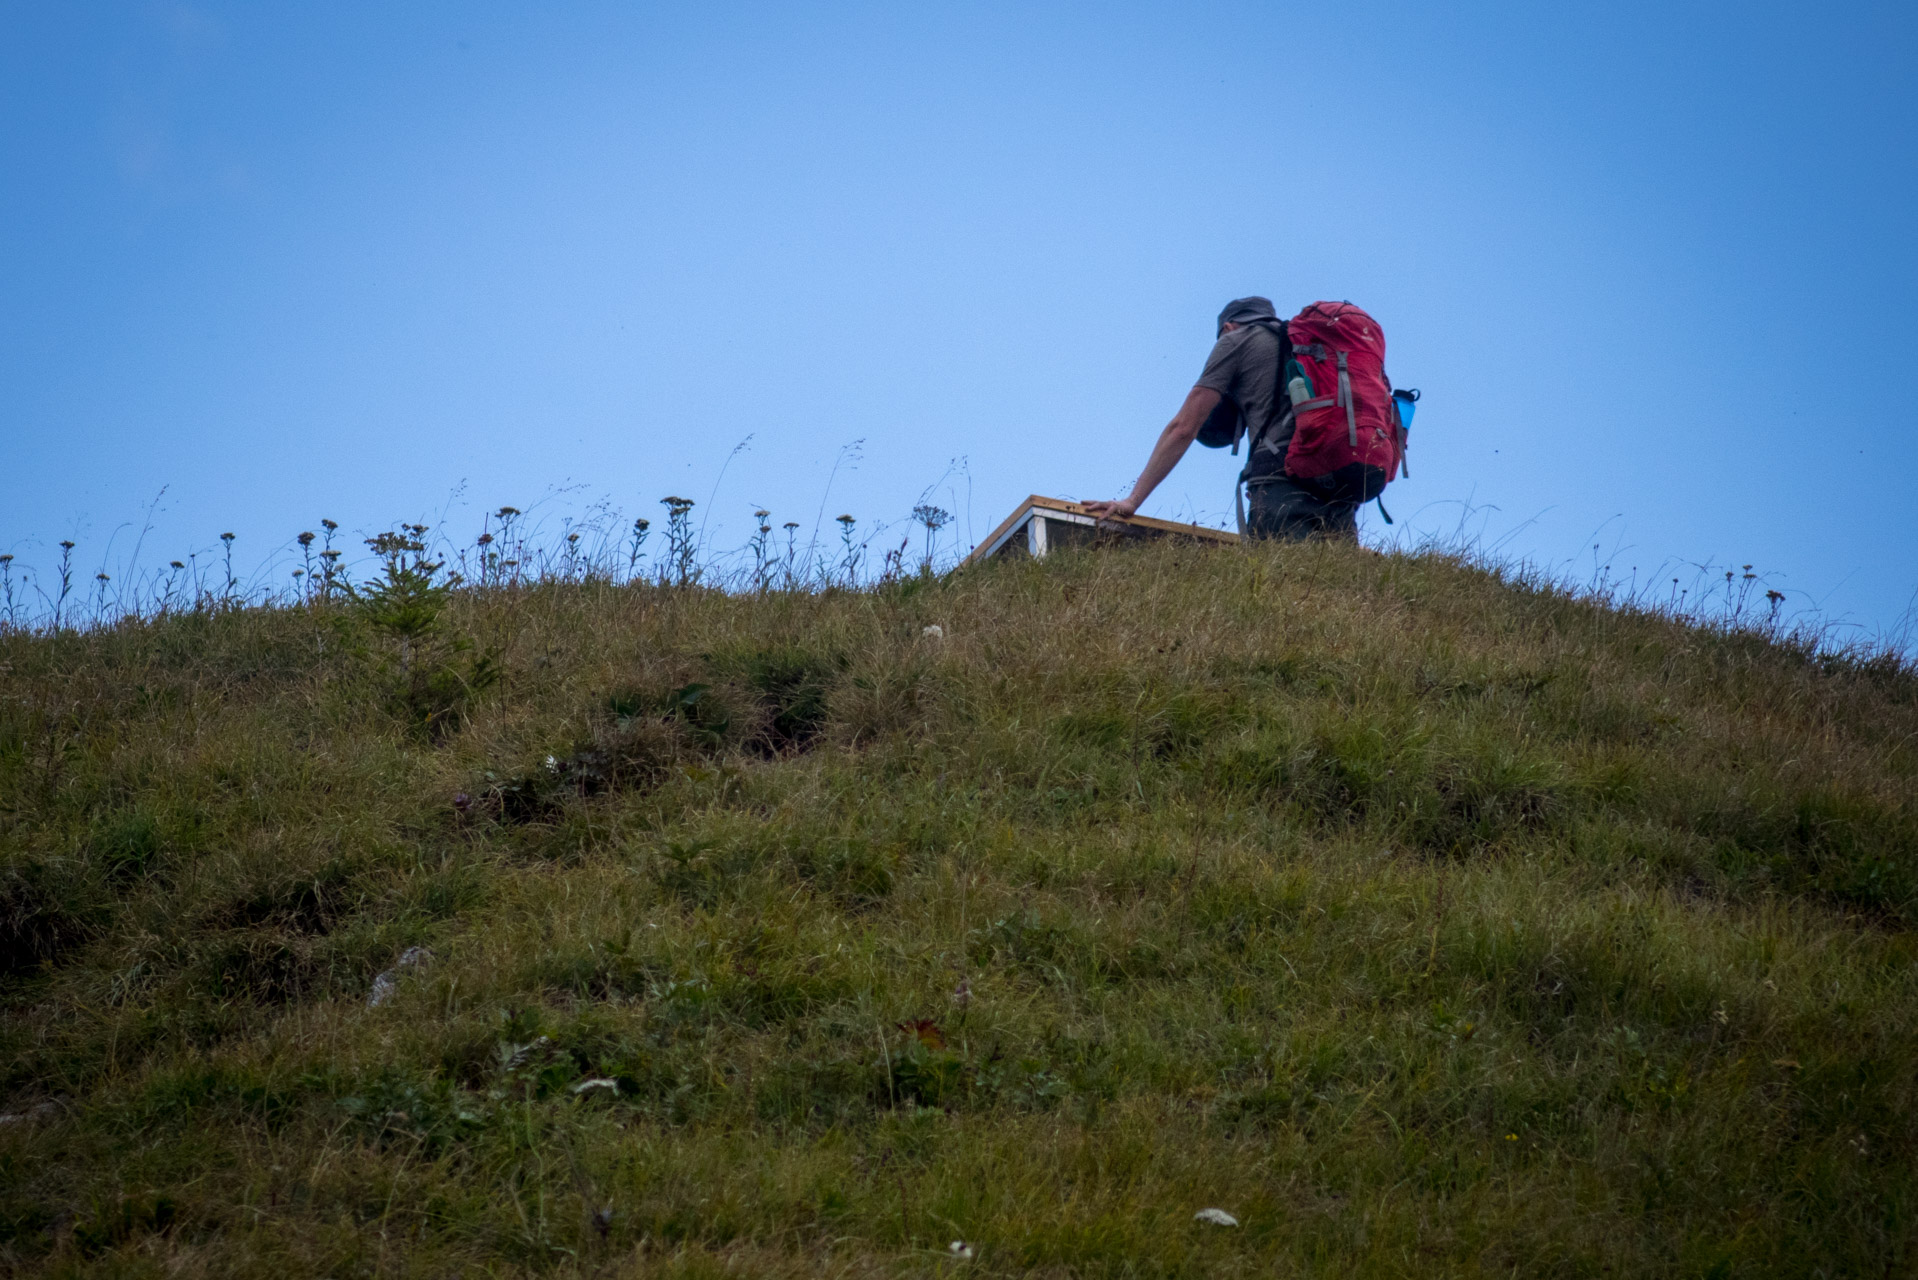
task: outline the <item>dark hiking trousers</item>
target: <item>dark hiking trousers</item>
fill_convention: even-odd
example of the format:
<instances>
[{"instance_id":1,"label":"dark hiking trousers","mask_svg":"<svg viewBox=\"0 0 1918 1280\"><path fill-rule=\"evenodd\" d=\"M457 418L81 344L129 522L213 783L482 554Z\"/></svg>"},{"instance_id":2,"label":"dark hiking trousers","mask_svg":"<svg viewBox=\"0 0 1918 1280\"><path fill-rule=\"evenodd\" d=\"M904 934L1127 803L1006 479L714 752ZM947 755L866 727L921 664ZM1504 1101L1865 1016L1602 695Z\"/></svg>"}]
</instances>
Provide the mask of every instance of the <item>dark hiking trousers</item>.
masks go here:
<instances>
[{"instance_id":1,"label":"dark hiking trousers","mask_svg":"<svg viewBox=\"0 0 1918 1280\"><path fill-rule=\"evenodd\" d=\"M1282 475L1246 480L1248 503L1247 528L1251 537L1302 540L1314 537L1356 539L1356 504L1348 501L1327 499L1308 486Z\"/></svg>"}]
</instances>

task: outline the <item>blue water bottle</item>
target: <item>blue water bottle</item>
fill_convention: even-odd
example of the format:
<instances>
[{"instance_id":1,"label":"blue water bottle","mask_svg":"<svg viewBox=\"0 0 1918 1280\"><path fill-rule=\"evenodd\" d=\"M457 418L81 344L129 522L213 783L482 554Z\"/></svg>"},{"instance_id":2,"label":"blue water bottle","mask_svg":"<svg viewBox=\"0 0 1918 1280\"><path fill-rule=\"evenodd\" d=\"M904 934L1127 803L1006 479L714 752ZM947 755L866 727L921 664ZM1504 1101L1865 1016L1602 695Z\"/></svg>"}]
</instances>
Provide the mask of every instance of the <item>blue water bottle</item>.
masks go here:
<instances>
[{"instance_id":1,"label":"blue water bottle","mask_svg":"<svg viewBox=\"0 0 1918 1280\"><path fill-rule=\"evenodd\" d=\"M1420 397L1420 392L1416 389L1399 389L1392 392L1398 410L1400 425L1408 430L1414 416L1416 403Z\"/></svg>"}]
</instances>

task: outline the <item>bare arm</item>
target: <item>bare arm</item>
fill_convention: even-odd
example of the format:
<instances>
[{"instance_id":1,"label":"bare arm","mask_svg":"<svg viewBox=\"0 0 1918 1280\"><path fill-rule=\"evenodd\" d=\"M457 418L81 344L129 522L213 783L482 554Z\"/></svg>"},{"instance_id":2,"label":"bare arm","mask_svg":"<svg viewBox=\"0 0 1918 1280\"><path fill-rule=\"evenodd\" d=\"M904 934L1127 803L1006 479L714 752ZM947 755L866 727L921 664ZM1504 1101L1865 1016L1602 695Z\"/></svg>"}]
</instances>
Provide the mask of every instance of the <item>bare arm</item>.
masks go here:
<instances>
[{"instance_id":1,"label":"bare arm","mask_svg":"<svg viewBox=\"0 0 1918 1280\"><path fill-rule=\"evenodd\" d=\"M1088 502L1083 505L1094 517L1131 516L1180 461L1221 399L1220 393L1208 388L1194 387L1180 410L1164 429L1130 494L1122 500Z\"/></svg>"}]
</instances>

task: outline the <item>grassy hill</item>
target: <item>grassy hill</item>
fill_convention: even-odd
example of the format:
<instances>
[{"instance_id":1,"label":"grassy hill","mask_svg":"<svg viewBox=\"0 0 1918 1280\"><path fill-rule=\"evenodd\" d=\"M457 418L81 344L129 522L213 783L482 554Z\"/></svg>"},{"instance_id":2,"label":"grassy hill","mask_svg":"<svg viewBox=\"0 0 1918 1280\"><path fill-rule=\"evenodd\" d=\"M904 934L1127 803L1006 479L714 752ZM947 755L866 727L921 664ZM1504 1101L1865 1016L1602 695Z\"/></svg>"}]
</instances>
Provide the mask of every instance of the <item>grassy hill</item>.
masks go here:
<instances>
[{"instance_id":1,"label":"grassy hill","mask_svg":"<svg viewBox=\"0 0 1918 1280\"><path fill-rule=\"evenodd\" d=\"M1804 647L1607 608L1451 561L1312 545L1216 551L1157 544L856 591L744 594L575 582L444 594L402 573L362 604L194 612L83 633L0 636L1 1268L62 1274L403 1275L1909 1275L1918 1271L1918 681L1896 664L1822 660Z\"/></svg>"}]
</instances>

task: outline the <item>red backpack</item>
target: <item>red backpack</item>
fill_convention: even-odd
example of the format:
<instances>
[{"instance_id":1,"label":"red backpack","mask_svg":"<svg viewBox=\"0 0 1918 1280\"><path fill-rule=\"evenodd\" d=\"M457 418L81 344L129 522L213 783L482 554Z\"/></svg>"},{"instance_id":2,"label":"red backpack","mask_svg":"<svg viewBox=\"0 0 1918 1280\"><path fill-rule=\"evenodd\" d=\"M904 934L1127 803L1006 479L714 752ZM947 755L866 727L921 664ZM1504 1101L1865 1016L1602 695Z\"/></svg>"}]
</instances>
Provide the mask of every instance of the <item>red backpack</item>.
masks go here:
<instances>
[{"instance_id":1,"label":"red backpack","mask_svg":"<svg viewBox=\"0 0 1918 1280\"><path fill-rule=\"evenodd\" d=\"M1384 368L1385 340L1379 324L1367 313L1350 302L1319 302L1307 306L1286 325L1289 341L1280 378L1280 393L1290 396L1296 426L1284 461L1286 475L1313 482L1342 498L1360 503L1376 498L1404 467L1407 433Z\"/></svg>"}]
</instances>

